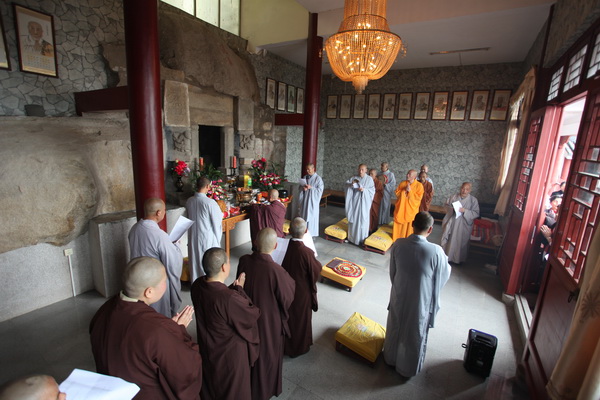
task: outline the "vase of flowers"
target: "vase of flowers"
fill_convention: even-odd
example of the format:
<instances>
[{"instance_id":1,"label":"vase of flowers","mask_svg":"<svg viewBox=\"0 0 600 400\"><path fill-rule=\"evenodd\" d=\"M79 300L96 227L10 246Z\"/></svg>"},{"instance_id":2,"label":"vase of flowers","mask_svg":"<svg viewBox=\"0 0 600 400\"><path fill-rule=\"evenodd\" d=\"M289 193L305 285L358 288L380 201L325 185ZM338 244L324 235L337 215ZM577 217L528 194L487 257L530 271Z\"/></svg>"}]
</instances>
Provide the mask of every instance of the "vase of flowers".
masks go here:
<instances>
[{"instance_id":1,"label":"vase of flowers","mask_svg":"<svg viewBox=\"0 0 600 400\"><path fill-rule=\"evenodd\" d=\"M190 170L186 162L179 160L175 160L171 168L171 172L175 182L176 192L182 192L184 187L183 178L185 176L189 176Z\"/></svg>"},{"instance_id":2,"label":"vase of flowers","mask_svg":"<svg viewBox=\"0 0 600 400\"><path fill-rule=\"evenodd\" d=\"M261 190L262 191L267 191L271 189L279 189L283 188L282 183L287 181L286 177L280 175L276 164L271 165L269 169L267 161L264 157L260 159L256 159L251 162L252 179L253 187Z\"/></svg>"}]
</instances>

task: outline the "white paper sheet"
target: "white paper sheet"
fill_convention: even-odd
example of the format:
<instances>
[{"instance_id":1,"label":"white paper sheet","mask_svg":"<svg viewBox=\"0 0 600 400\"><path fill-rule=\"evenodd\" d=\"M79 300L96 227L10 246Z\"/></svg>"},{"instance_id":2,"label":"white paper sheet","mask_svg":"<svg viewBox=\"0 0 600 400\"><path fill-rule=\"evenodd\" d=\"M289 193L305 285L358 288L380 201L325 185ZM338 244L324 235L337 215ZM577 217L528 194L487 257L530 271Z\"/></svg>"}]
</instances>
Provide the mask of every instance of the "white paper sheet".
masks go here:
<instances>
[{"instance_id":1,"label":"white paper sheet","mask_svg":"<svg viewBox=\"0 0 600 400\"><path fill-rule=\"evenodd\" d=\"M290 239L286 238L277 238L277 248L271 254L274 261L280 265L281 265L286 254ZM306 246L313 250L316 258L318 254L316 250L312 236L308 232L303 236L303 241Z\"/></svg>"},{"instance_id":2,"label":"white paper sheet","mask_svg":"<svg viewBox=\"0 0 600 400\"><path fill-rule=\"evenodd\" d=\"M303 178L299 180L299 185L302 186L306 186L308 184L306 179Z\"/></svg>"},{"instance_id":3,"label":"white paper sheet","mask_svg":"<svg viewBox=\"0 0 600 400\"><path fill-rule=\"evenodd\" d=\"M356 189L360 188L360 184L355 182L356 183L353 183L352 187Z\"/></svg>"},{"instance_id":4,"label":"white paper sheet","mask_svg":"<svg viewBox=\"0 0 600 400\"><path fill-rule=\"evenodd\" d=\"M67 379L59 385L60 391L66 393L67 399L80 400L78 399L93 400L130 400L138 393L140 389L137 385L128 382L120 378L104 375L93 372L78 369L74 369Z\"/></svg>"},{"instance_id":5,"label":"white paper sheet","mask_svg":"<svg viewBox=\"0 0 600 400\"><path fill-rule=\"evenodd\" d=\"M464 214L458 210L463 207L462 206L462 204L458 201L456 201L452 203L455 213L455 218L458 218Z\"/></svg>"},{"instance_id":6,"label":"white paper sheet","mask_svg":"<svg viewBox=\"0 0 600 400\"><path fill-rule=\"evenodd\" d=\"M172 242L177 242L194 223L195 222L183 216L180 216L177 221L170 234L169 233L169 237Z\"/></svg>"}]
</instances>

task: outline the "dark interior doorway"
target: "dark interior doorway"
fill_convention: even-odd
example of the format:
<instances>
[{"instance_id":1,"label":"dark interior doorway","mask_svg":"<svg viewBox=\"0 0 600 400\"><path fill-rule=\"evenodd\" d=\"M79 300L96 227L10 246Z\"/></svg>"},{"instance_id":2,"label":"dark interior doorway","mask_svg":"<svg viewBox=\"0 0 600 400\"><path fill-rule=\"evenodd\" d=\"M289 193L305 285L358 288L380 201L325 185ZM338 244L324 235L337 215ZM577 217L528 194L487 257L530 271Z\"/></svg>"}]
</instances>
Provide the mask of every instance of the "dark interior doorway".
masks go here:
<instances>
[{"instance_id":1,"label":"dark interior doorway","mask_svg":"<svg viewBox=\"0 0 600 400\"><path fill-rule=\"evenodd\" d=\"M210 163L216 168L223 166L221 157L222 141L221 127L215 126L211 126L199 125L199 156L204 158L204 163L207 167Z\"/></svg>"}]
</instances>

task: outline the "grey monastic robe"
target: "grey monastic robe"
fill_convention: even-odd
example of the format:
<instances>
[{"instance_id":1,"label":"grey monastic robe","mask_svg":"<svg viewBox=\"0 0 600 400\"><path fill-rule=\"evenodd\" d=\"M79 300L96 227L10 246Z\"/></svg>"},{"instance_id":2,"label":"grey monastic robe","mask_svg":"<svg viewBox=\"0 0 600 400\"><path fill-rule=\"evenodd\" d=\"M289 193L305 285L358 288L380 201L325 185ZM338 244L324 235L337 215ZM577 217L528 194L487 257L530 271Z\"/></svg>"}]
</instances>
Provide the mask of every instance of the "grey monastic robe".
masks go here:
<instances>
[{"instance_id":1,"label":"grey monastic robe","mask_svg":"<svg viewBox=\"0 0 600 400\"><path fill-rule=\"evenodd\" d=\"M428 242L425 236L413 234L406 238L398 239L391 248L390 269L390 275L392 286L391 290L384 348L384 358L386 363L395 367L396 371L406 378L416 375L421 370L425 356L428 330L434 327L435 318L439 308L440 291L450 277L451 269L444 251L439 245Z\"/></svg>"},{"instance_id":2,"label":"grey monastic robe","mask_svg":"<svg viewBox=\"0 0 600 400\"><path fill-rule=\"evenodd\" d=\"M175 244L171 242L167 233L162 230L156 222L151 220L141 219L131 228L128 238L129 240L131 259L135 258L145 256L154 258L160 260L166 269L167 275L167 288L162 298L157 302L151 305L156 311L170 318L177 313L182 302L181 295L181 285L180 281L182 269L183 258L179 248Z\"/></svg>"},{"instance_id":3,"label":"grey monastic robe","mask_svg":"<svg viewBox=\"0 0 600 400\"><path fill-rule=\"evenodd\" d=\"M470 238L474 221L480 215L479 205L477 199L469 194L463 199L458 192L445 202L446 214L442 223L443 232L442 237L441 244L448 257L450 262L458 263L466 261L468 254ZM457 219L452 204L454 201L460 201L465 212Z\"/></svg>"},{"instance_id":4,"label":"grey monastic robe","mask_svg":"<svg viewBox=\"0 0 600 400\"><path fill-rule=\"evenodd\" d=\"M386 171L381 174L386 175L388 179L388 183L384 185L384 189L383 196L381 202L379 214L379 225L385 224L389 224L391 221L390 211L391 197L394 192L396 188L396 181L394 173L389 170Z\"/></svg>"},{"instance_id":5,"label":"grey monastic robe","mask_svg":"<svg viewBox=\"0 0 600 400\"><path fill-rule=\"evenodd\" d=\"M205 275L202 265L202 258L206 250L215 247L220 247L222 234L222 226L223 214L216 201L207 197L206 193L195 193L194 196L189 198L186 203L186 209L188 214L188 218L196 222L189 228L188 247L188 253L190 270L192 279L192 283L198 278Z\"/></svg>"},{"instance_id":6,"label":"grey monastic robe","mask_svg":"<svg viewBox=\"0 0 600 400\"><path fill-rule=\"evenodd\" d=\"M299 193L300 215L298 215L306 221L308 230L312 237L319 236L319 222L320 200L323 193L324 185L321 177L316 172L312 175L307 175L304 177L311 188L305 191L301 185Z\"/></svg>"},{"instance_id":7,"label":"grey monastic robe","mask_svg":"<svg viewBox=\"0 0 600 400\"><path fill-rule=\"evenodd\" d=\"M346 191L345 208L346 214L348 221L348 241L357 245L361 245L364 240L368 237L370 221L370 210L375 192L375 186L371 176L365 174L365 177L356 176L352 177L346 182L348 186ZM363 190L362 192L357 188L353 187L353 180L358 180L358 183Z\"/></svg>"}]
</instances>

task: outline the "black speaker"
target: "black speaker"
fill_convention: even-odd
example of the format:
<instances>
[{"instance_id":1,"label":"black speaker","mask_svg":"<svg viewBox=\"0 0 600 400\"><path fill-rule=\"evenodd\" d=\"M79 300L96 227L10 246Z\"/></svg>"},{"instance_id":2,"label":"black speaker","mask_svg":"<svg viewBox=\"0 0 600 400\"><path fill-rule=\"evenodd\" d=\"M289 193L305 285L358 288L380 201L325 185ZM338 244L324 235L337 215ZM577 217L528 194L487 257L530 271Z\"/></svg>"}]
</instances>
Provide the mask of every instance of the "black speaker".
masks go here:
<instances>
[{"instance_id":1,"label":"black speaker","mask_svg":"<svg viewBox=\"0 0 600 400\"><path fill-rule=\"evenodd\" d=\"M464 366L467 371L487 378L490 374L497 346L497 338L494 336L474 329L470 329L468 335L467 343L461 346L465 348L464 357Z\"/></svg>"}]
</instances>

